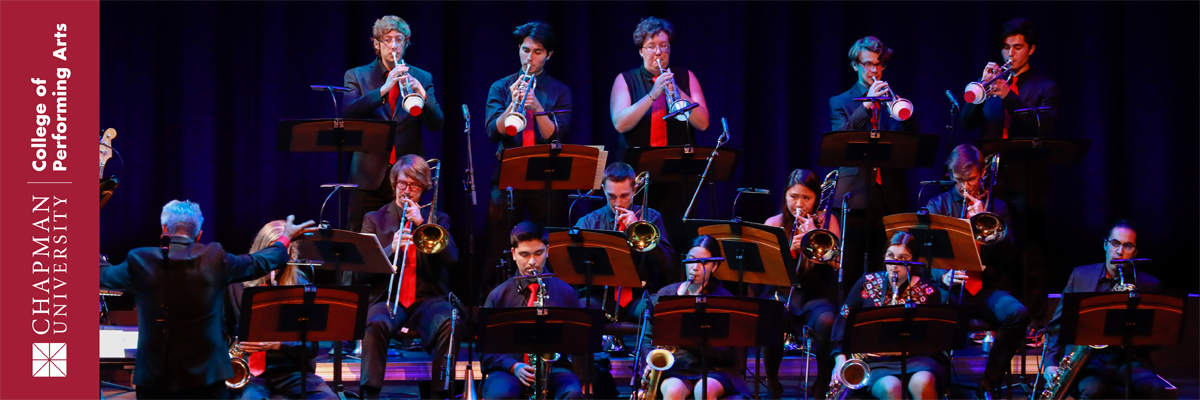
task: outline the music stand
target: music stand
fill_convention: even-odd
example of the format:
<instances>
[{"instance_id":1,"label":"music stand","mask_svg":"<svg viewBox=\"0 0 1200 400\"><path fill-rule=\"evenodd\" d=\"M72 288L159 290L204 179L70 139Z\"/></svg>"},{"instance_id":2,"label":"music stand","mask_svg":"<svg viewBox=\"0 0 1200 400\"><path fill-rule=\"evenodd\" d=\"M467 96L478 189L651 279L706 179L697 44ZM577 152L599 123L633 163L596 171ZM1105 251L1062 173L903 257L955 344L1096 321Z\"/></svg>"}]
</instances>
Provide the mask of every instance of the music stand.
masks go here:
<instances>
[{"instance_id":1,"label":"music stand","mask_svg":"<svg viewBox=\"0 0 1200 400\"><path fill-rule=\"evenodd\" d=\"M343 268L348 272L358 272L391 274L395 273L384 253L376 235L333 229L322 229L306 240L297 241L296 246L299 258L309 260L320 261L320 264L313 263L315 269L330 270L334 271L334 276L338 278L335 284L340 284ZM337 339L334 343L334 393L342 393L343 387L341 378L342 366L342 341Z\"/></svg>"},{"instance_id":2,"label":"music stand","mask_svg":"<svg viewBox=\"0 0 1200 400\"><path fill-rule=\"evenodd\" d=\"M890 237L897 232L904 231L916 237L918 242L923 244L923 260L928 265L920 276L929 282L933 268L946 269L952 274L954 270L971 271L983 271L979 250L979 246L975 243L972 227L968 220L927 213L923 210L917 213L894 214L883 218L887 236ZM959 304L962 300L964 285L960 285Z\"/></svg>"},{"instance_id":3,"label":"music stand","mask_svg":"<svg viewBox=\"0 0 1200 400\"><path fill-rule=\"evenodd\" d=\"M626 236L623 232L574 228L548 228L550 241L547 260L557 278L569 284L591 287L595 285L636 288L643 286L643 280L634 264ZM590 296L588 296L586 306L590 308Z\"/></svg>"},{"instance_id":4,"label":"music stand","mask_svg":"<svg viewBox=\"0 0 1200 400\"><path fill-rule=\"evenodd\" d=\"M507 148L503 150L500 162L498 188L511 187L515 190L545 190L548 209L553 190L590 190L599 188L603 176L602 172L605 167L608 153L599 146L561 144L556 141L550 144ZM547 215L552 215L552 210L547 209Z\"/></svg>"},{"instance_id":5,"label":"music stand","mask_svg":"<svg viewBox=\"0 0 1200 400\"><path fill-rule=\"evenodd\" d=\"M845 329L842 354L900 352L901 356L901 379L902 387L906 388L907 360L910 353L933 353L963 348L969 323L969 308L961 305L920 305L910 303L905 305L851 309L845 320ZM907 398L907 389L903 389L901 398Z\"/></svg>"},{"instance_id":6,"label":"music stand","mask_svg":"<svg viewBox=\"0 0 1200 400\"><path fill-rule=\"evenodd\" d=\"M700 347L703 376L701 380L701 398L707 398L707 380L708 376L707 351L709 347L757 347L769 342L777 342L783 333L782 320L778 318L758 318L762 315L780 315L784 312L782 303L774 300L742 297L706 296L662 296L654 307L653 318L656 326L653 344L682 347Z\"/></svg>"},{"instance_id":7,"label":"music stand","mask_svg":"<svg viewBox=\"0 0 1200 400\"><path fill-rule=\"evenodd\" d=\"M668 183L697 183L705 169L708 155L712 153L714 147L670 146L663 147L631 147L627 149L626 158L635 170L648 171L655 182ZM711 182L726 181L731 180L740 155L740 149L723 147L713 161L713 165L706 180Z\"/></svg>"},{"instance_id":8,"label":"music stand","mask_svg":"<svg viewBox=\"0 0 1200 400\"><path fill-rule=\"evenodd\" d=\"M519 307L515 308L482 308L478 310L477 325L480 330L478 347L481 353L538 353L583 354L587 360L584 364L584 371L581 378L581 388L588 388L588 367L592 353L604 350L600 344L604 329L608 321L603 311L585 308L553 307L534 308L530 307Z\"/></svg>"},{"instance_id":9,"label":"music stand","mask_svg":"<svg viewBox=\"0 0 1200 400\"><path fill-rule=\"evenodd\" d=\"M243 292L238 336L244 341L265 342L282 342L297 341L307 348L309 341L340 341L361 339L364 335L368 298L368 289L362 286L348 287L306 286L247 287ZM307 393L305 366L300 368L302 393Z\"/></svg>"},{"instance_id":10,"label":"music stand","mask_svg":"<svg viewBox=\"0 0 1200 400\"><path fill-rule=\"evenodd\" d=\"M1176 345L1182 342L1185 330L1183 324L1186 313L1186 295L1155 292L1142 293L1135 290L1130 292L1064 293L1062 299L1063 308L1060 341L1065 344L1084 345L1121 345L1125 353L1125 399L1130 398L1132 352L1134 346Z\"/></svg>"},{"instance_id":11,"label":"music stand","mask_svg":"<svg viewBox=\"0 0 1200 400\"><path fill-rule=\"evenodd\" d=\"M351 119L326 119L280 120L278 124L277 149L281 151L296 152L335 152L337 156L337 183L344 182L342 157L344 152L378 153L390 149L394 139L394 131L398 123L394 121ZM342 210L339 197L339 223L341 220Z\"/></svg>"},{"instance_id":12,"label":"music stand","mask_svg":"<svg viewBox=\"0 0 1200 400\"><path fill-rule=\"evenodd\" d=\"M744 283L765 284L775 286L791 286L799 281L796 273L786 266L796 261L792 256L783 228L736 220L683 220L688 233L695 231L697 236L708 235L721 242L721 254L713 254L712 257L724 257L728 268L719 268L714 272L713 276L723 281L738 282L744 297Z\"/></svg>"}]
</instances>

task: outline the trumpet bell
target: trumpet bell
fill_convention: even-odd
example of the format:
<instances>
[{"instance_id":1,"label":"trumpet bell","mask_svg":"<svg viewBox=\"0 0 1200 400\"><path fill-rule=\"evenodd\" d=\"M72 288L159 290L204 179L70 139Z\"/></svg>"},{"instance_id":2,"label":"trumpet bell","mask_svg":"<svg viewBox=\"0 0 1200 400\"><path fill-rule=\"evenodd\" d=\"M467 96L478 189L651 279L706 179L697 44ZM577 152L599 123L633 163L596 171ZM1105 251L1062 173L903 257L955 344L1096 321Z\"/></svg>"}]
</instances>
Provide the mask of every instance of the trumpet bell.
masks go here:
<instances>
[{"instance_id":1,"label":"trumpet bell","mask_svg":"<svg viewBox=\"0 0 1200 400\"><path fill-rule=\"evenodd\" d=\"M969 220L971 224L974 238L976 242L982 245L990 245L1001 241L1006 237L1007 229L1006 225L995 213L985 212L972 216Z\"/></svg>"},{"instance_id":2,"label":"trumpet bell","mask_svg":"<svg viewBox=\"0 0 1200 400\"><path fill-rule=\"evenodd\" d=\"M890 104L889 110L892 118L898 121L904 121L910 118L913 112L913 104L909 100L901 98L897 98Z\"/></svg>"},{"instance_id":3,"label":"trumpet bell","mask_svg":"<svg viewBox=\"0 0 1200 400\"><path fill-rule=\"evenodd\" d=\"M674 112L678 110L685 109L691 104L688 101L681 99L675 101L669 106L670 112ZM686 122L690 115L690 111L686 112L680 113L674 116L675 119L682 122Z\"/></svg>"},{"instance_id":4,"label":"trumpet bell","mask_svg":"<svg viewBox=\"0 0 1200 400\"><path fill-rule=\"evenodd\" d=\"M828 263L833 261L837 258L839 251L839 240L831 231L824 229L815 229L806 233L802 238L802 256L813 263Z\"/></svg>"},{"instance_id":5,"label":"trumpet bell","mask_svg":"<svg viewBox=\"0 0 1200 400\"><path fill-rule=\"evenodd\" d=\"M850 359L845 362L837 375L837 379L848 389L855 390L865 387L870 378L870 367L862 359Z\"/></svg>"},{"instance_id":6,"label":"trumpet bell","mask_svg":"<svg viewBox=\"0 0 1200 400\"><path fill-rule=\"evenodd\" d=\"M414 93L409 93L404 99L402 104L406 110L408 110L409 114L413 116L418 116L422 113L425 100L420 94Z\"/></svg>"},{"instance_id":7,"label":"trumpet bell","mask_svg":"<svg viewBox=\"0 0 1200 400\"><path fill-rule=\"evenodd\" d=\"M626 228L627 241L632 249L639 252L647 252L656 248L658 243L661 238L661 234L655 225L643 220L639 220Z\"/></svg>"},{"instance_id":8,"label":"trumpet bell","mask_svg":"<svg viewBox=\"0 0 1200 400\"><path fill-rule=\"evenodd\" d=\"M986 95L987 89L981 82L972 82L968 83L964 91L964 100L969 103L976 104L982 104L986 99Z\"/></svg>"},{"instance_id":9,"label":"trumpet bell","mask_svg":"<svg viewBox=\"0 0 1200 400\"><path fill-rule=\"evenodd\" d=\"M527 121L523 114L512 113L506 116L504 121L506 133L510 136L514 136L525 129Z\"/></svg>"},{"instance_id":10,"label":"trumpet bell","mask_svg":"<svg viewBox=\"0 0 1200 400\"><path fill-rule=\"evenodd\" d=\"M448 245L449 235L447 231L439 225L433 224L425 224L416 228L413 233L413 243L417 250L425 254L436 254L445 250Z\"/></svg>"}]
</instances>

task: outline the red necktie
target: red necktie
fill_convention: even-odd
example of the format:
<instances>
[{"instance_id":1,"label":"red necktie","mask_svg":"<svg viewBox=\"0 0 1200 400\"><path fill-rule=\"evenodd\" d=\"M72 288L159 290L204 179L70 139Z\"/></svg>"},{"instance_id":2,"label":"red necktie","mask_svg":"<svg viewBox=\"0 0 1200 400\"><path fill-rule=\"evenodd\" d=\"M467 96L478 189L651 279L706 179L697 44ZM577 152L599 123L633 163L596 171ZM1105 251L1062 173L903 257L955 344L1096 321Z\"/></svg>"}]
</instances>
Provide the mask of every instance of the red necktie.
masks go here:
<instances>
[{"instance_id":1,"label":"red necktie","mask_svg":"<svg viewBox=\"0 0 1200 400\"><path fill-rule=\"evenodd\" d=\"M1017 76L1013 76L1012 78L1012 82L1010 84L1010 88L1013 94L1019 95L1018 85L1017 87L1018 78Z\"/></svg>"},{"instance_id":2,"label":"red necktie","mask_svg":"<svg viewBox=\"0 0 1200 400\"><path fill-rule=\"evenodd\" d=\"M537 283L531 283L527 286L530 292L530 295L527 302L527 307L533 307L536 305L537 293L539 286Z\"/></svg>"},{"instance_id":3,"label":"red necktie","mask_svg":"<svg viewBox=\"0 0 1200 400\"><path fill-rule=\"evenodd\" d=\"M1004 113L1004 127L1002 133L1002 139L1007 139L1009 136L1009 130L1011 123L1012 118L1007 108ZM1018 80L1017 76L1013 76L1012 81L1010 85L1010 89L1014 95L1019 95L1018 88L1016 84Z\"/></svg>"},{"instance_id":4,"label":"red necktie","mask_svg":"<svg viewBox=\"0 0 1200 400\"><path fill-rule=\"evenodd\" d=\"M665 94L660 96L652 102L651 115L651 126L650 147L661 147L668 146L666 121L662 118L667 115L667 107ZM656 80L657 76L651 80Z\"/></svg>"},{"instance_id":5,"label":"red necktie","mask_svg":"<svg viewBox=\"0 0 1200 400\"><path fill-rule=\"evenodd\" d=\"M527 122L525 128L522 133L522 146L531 146L536 144L535 142L534 131L533 127L536 122L534 118L533 113L529 110L525 110L525 117Z\"/></svg>"},{"instance_id":6,"label":"red necktie","mask_svg":"<svg viewBox=\"0 0 1200 400\"><path fill-rule=\"evenodd\" d=\"M394 116L398 98L399 91L398 88L394 88L388 92L388 98L387 102L388 106L388 110L393 114L390 114ZM389 164L394 164L397 159L394 146L392 146Z\"/></svg>"},{"instance_id":7,"label":"red necktie","mask_svg":"<svg viewBox=\"0 0 1200 400\"><path fill-rule=\"evenodd\" d=\"M981 290L982 286L982 276L980 271L967 271L967 280L964 284L967 291L973 295L975 295ZM981 247L977 243L977 248Z\"/></svg>"},{"instance_id":8,"label":"red necktie","mask_svg":"<svg viewBox=\"0 0 1200 400\"><path fill-rule=\"evenodd\" d=\"M405 256L407 261L405 270L402 277L402 282L399 300L402 306L407 308L415 302L415 271L417 266L415 246L409 246ZM410 229L412 225L412 221L407 221L404 229Z\"/></svg>"},{"instance_id":9,"label":"red necktie","mask_svg":"<svg viewBox=\"0 0 1200 400\"><path fill-rule=\"evenodd\" d=\"M266 365L266 355L265 351L258 351L260 352L251 353L248 363L250 372L252 376L259 376L265 371Z\"/></svg>"},{"instance_id":10,"label":"red necktie","mask_svg":"<svg viewBox=\"0 0 1200 400\"><path fill-rule=\"evenodd\" d=\"M621 307L625 307L631 302L632 298L632 290L624 290L620 287L617 287L614 293L614 299ZM617 227L619 232L625 232L626 226L623 222L619 222Z\"/></svg>"}]
</instances>

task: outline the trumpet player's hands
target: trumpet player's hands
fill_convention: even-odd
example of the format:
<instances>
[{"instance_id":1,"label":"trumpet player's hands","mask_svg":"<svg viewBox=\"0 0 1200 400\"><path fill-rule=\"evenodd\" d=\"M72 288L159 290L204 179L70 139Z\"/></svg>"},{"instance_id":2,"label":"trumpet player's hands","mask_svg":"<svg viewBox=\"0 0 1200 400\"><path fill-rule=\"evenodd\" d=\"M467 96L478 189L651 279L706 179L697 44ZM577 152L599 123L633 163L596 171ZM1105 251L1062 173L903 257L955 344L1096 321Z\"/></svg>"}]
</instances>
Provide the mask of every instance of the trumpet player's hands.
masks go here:
<instances>
[{"instance_id":1,"label":"trumpet player's hands","mask_svg":"<svg viewBox=\"0 0 1200 400\"><path fill-rule=\"evenodd\" d=\"M1000 65L994 62L989 62L985 67L981 76L980 80L985 82L990 79L994 77L996 72L1000 71Z\"/></svg>"},{"instance_id":2,"label":"trumpet player's hands","mask_svg":"<svg viewBox=\"0 0 1200 400\"><path fill-rule=\"evenodd\" d=\"M243 351L248 353L252 353L265 351L272 350L277 350L281 348L281 342L246 342L244 341L239 343Z\"/></svg>"},{"instance_id":3,"label":"trumpet player's hands","mask_svg":"<svg viewBox=\"0 0 1200 400\"><path fill-rule=\"evenodd\" d=\"M525 363L516 363L513 368L513 374L524 386L531 386L535 380L535 368Z\"/></svg>"},{"instance_id":4,"label":"trumpet player's hands","mask_svg":"<svg viewBox=\"0 0 1200 400\"><path fill-rule=\"evenodd\" d=\"M992 87L991 94L999 97L1002 99L1006 97L1009 93L1011 91L1011 87L1007 81L1003 79L999 79L995 81Z\"/></svg>"},{"instance_id":5,"label":"trumpet player's hands","mask_svg":"<svg viewBox=\"0 0 1200 400\"><path fill-rule=\"evenodd\" d=\"M654 80L654 84L649 94L652 100L657 100L660 96L664 95L667 90L671 90L673 88L668 83L673 81L673 72L666 72L661 74Z\"/></svg>"},{"instance_id":6,"label":"trumpet player's hands","mask_svg":"<svg viewBox=\"0 0 1200 400\"><path fill-rule=\"evenodd\" d=\"M992 86L989 94L998 96L1003 99L1009 93L1010 89L1008 82L1002 79L998 79ZM985 82L992 79L999 70L1000 72L1001 66L994 62L989 62L985 68L982 75L981 80Z\"/></svg>"},{"instance_id":7,"label":"trumpet player's hands","mask_svg":"<svg viewBox=\"0 0 1200 400\"><path fill-rule=\"evenodd\" d=\"M298 225L294 223L295 219L294 215L289 215L286 220L282 236L294 240L303 235L309 235L317 231L316 223L311 219Z\"/></svg>"},{"instance_id":8,"label":"trumpet player's hands","mask_svg":"<svg viewBox=\"0 0 1200 400\"><path fill-rule=\"evenodd\" d=\"M638 221L639 221L637 214L627 209L619 207L614 207L617 213L616 220L618 223L627 227Z\"/></svg>"},{"instance_id":9,"label":"trumpet player's hands","mask_svg":"<svg viewBox=\"0 0 1200 400\"><path fill-rule=\"evenodd\" d=\"M871 85L868 90L867 97L880 97L887 93L888 85L886 81L876 80ZM862 103L868 110L873 109L875 102L867 101Z\"/></svg>"},{"instance_id":10,"label":"trumpet player's hands","mask_svg":"<svg viewBox=\"0 0 1200 400\"><path fill-rule=\"evenodd\" d=\"M383 96L385 100L387 95L391 90L396 88L397 84L401 83L401 76L405 74L409 69L407 65L398 65L389 72L384 83L380 89L381 96ZM422 95L425 92L421 91Z\"/></svg>"},{"instance_id":11,"label":"trumpet player's hands","mask_svg":"<svg viewBox=\"0 0 1200 400\"><path fill-rule=\"evenodd\" d=\"M406 75L401 78L400 84L410 84L412 88L415 92L420 94L422 98L426 98L426 92L421 83L416 79L410 75ZM408 66L403 66L407 70Z\"/></svg>"}]
</instances>

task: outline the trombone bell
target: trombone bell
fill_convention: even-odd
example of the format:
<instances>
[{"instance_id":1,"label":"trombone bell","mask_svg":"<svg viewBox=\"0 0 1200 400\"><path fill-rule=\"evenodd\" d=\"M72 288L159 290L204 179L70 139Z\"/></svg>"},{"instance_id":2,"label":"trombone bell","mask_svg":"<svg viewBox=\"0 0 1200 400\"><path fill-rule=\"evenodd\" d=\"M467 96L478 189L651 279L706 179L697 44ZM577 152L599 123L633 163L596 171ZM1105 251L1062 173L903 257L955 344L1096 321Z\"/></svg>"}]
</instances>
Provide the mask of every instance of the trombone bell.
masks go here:
<instances>
[{"instance_id":1,"label":"trombone bell","mask_svg":"<svg viewBox=\"0 0 1200 400\"><path fill-rule=\"evenodd\" d=\"M447 248L449 235L447 231L439 225L433 224L424 224L416 228L413 233L413 243L417 250L425 254L436 254L442 252Z\"/></svg>"},{"instance_id":2,"label":"trombone bell","mask_svg":"<svg viewBox=\"0 0 1200 400\"><path fill-rule=\"evenodd\" d=\"M656 226L644 220L639 220L626 228L627 241L632 249L639 252L647 252L656 248L658 243L661 238L661 235Z\"/></svg>"}]
</instances>

